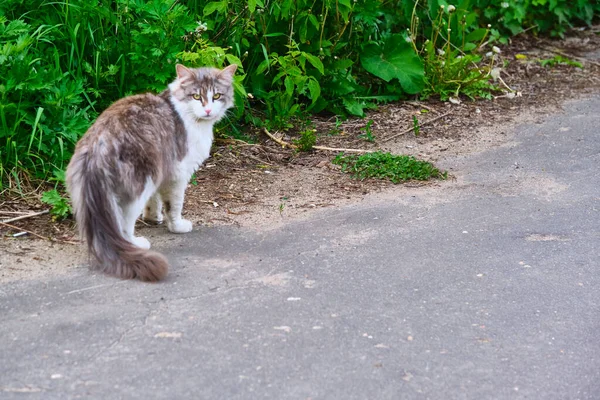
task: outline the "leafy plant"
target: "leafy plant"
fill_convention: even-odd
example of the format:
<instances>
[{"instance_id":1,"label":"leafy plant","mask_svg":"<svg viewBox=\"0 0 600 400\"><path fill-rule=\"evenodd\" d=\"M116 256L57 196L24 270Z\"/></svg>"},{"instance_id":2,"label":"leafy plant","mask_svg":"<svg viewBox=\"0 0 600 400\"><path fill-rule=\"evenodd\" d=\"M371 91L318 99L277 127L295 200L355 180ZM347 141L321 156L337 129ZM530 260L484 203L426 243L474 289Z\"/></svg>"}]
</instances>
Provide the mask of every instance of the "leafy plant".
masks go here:
<instances>
[{"instance_id":1,"label":"leafy plant","mask_svg":"<svg viewBox=\"0 0 600 400\"><path fill-rule=\"evenodd\" d=\"M576 61L570 59L570 58L558 55L554 57L549 59L540 59L539 62L542 67L553 67L557 65L566 65L575 67L579 68L583 68L583 64Z\"/></svg>"},{"instance_id":2,"label":"leafy plant","mask_svg":"<svg viewBox=\"0 0 600 400\"><path fill-rule=\"evenodd\" d=\"M293 141L299 151L307 152L312 150L314 145L316 144L316 129L311 127L300 132L300 138Z\"/></svg>"},{"instance_id":3,"label":"leafy plant","mask_svg":"<svg viewBox=\"0 0 600 400\"><path fill-rule=\"evenodd\" d=\"M447 179L447 172L442 172L429 162L418 160L411 156L401 155L395 155L378 151L361 155L346 155L342 153L336 156L331 162L341 166L343 172L351 174L354 178L362 180L369 178L383 179L392 181L394 183L410 180L428 180L432 178Z\"/></svg>"},{"instance_id":4,"label":"leafy plant","mask_svg":"<svg viewBox=\"0 0 600 400\"><path fill-rule=\"evenodd\" d=\"M330 135L337 135L342 133L342 129L341 128L343 122L337 115L335 118L334 128L333 128L327 133Z\"/></svg>"},{"instance_id":5,"label":"leafy plant","mask_svg":"<svg viewBox=\"0 0 600 400\"><path fill-rule=\"evenodd\" d=\"M577 24L583 24L590 25L594 17L600 10L600 3L587 0L505 0L499 3L494 0L477 0L474 5L477 12L489 23L498 24L496 30L515 35L529 29L533 29L537 32L548 33L552 36L558 36L563 37L565 32Z\"/></svg>"},{"instance_id":6,"label":"leafy plant","mask_svg":"<svg viewBox=\"0 0 600 400\"><path fill-rule=\"evenodd\" d=\"M70 205L67 199L60 194L56 189L52 189L43 193L41 197L42 202L52 206L50 213L54 219L63 219L72 214L72 210Z\"/></svg>"},{"instance_id":7,"label":"leafy plant","mask_svg":"<svg viewBox=\"0 0 600 400\"><path fill-rule=\"evenodd\" d=\"M420 127L419 122L416 116L413 116L413 131L415 136L418 137L420 134Z\"/></svg>"},{"instance_id":8,"label":"leafy plant","mask_svg":"<svg viewBox=\"0 0 600 400\"><path fill-rule=\"evenodd\" d=\"M374 142L375 138L371 129L372 126L374 122L371 118L365 126L360 128L359 130L364 132L363 134L359 135L360 138L364 138L366 141L370 142Z\"/></svg>"},{"instance_id":9,"label":"leafy plant","mask_svg":"<svg viewBox=\"0 0 600 400\"><path fill-rule=\"evenodd\" d=\"M435 8L430 7L430 24L424 28L424 32L428 37L419 48L417 40L421 27L421 19L416 15L417 3L413 12L409 40L418 54L422 57L425 71L425 86L422 92L424 98L437 93L443 101L453 98L457 98L462 94L472 99L477 97L491 98L491 92L497 89L489 81L491 72L494 66L495 59L500 50L496 47L486 53L486 62L481 54L490 34L489 25L486 29L478 27L474 22L478 16L471 10L469 0L462 0L455 6L439 2L439 7Z\"/></svg>"}]
</instances>

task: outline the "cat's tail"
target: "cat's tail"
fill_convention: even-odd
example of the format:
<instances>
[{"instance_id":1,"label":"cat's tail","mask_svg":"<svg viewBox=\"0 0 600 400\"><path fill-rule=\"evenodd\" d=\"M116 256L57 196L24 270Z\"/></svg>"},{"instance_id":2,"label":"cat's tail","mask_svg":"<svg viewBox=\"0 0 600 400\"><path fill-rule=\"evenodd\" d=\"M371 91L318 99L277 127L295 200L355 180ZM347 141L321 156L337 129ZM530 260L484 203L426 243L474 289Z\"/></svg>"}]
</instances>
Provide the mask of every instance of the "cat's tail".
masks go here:
<instances>
[{"instance_id":1,"label":"cat's tail","mask_svg":"<svg viewBox=\"0 0 600 400\"><path fill-rule=\"evenodd\" d=\"M96 168L91 168L86 155L75 153L67 170L67 186L70 193L75 215L81 236L86 239L89 252L93 255L97 263L95 267L107 274L124 279L131 279L135 278L145 281L157 281L165 277L168 271L168 261L163 255L157 252L140 248L134 245L124 238L121 232L115 196L107 185L108 180L104 173Z\"/></svg>"}]
</instances>

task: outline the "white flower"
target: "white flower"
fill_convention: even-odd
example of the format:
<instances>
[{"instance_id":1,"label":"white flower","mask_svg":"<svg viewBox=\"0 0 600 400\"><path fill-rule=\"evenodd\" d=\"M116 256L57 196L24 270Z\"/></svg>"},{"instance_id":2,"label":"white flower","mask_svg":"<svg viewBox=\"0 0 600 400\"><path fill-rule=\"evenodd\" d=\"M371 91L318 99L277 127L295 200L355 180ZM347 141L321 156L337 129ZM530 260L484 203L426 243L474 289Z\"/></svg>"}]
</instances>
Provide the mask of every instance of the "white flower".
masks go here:
<instances>
[{"instance_id":1,"label":"white flower","mask_svg":"<svg viewBox=\"0 0 600 400\"><path fill-rule=\"evenodd\" d=\"M491 28L491 24L487 24L487 27L488 29Z\"/></svg>"},{"instance_id":2,"label":"white flower","mask_svg":"<svg viewBox=\"0 0 600 400\"><path fill-rule=\"evenodd\" d=\"M252 93L247 93L247 97L251 99L255 98L254 97Z\"/></svg>"},{"instance_id":3,"label":"white flower","mask_svg":"<svg viewBox=\"0 0 600 400\"><path fill-rule=\"evenodd\" d=\"M456 9L454 5L449 5L448 8L448 12L451 13L455 11Z\"/></svg>"},{"instance_id":4,"label":"white flower","mask_svg":"<svg viewBox=\"0 0 600 400\"><path fill-rule=\"evenodd\" d=\"M445 55L445 51L442 49L437 49L437 51L438 55L443 56Z\"/></svg>"},{"instance_id":5,"label":"white flower","mask_svg":"<svg viewBox=\"0 0 600 400\"><path fill-rule=\"evenodd\" d=\"M501 50L496 46L493 46L492 49L493 53L499 54L500 52L501 54Z\"/></svg>"},{"instance_id":6,"label":"white flower","mask_svg":"<svg viewBox=\"0 0 600 400\"><path fill-rule=\"evenodd\" d=\"M492 52L488 52L484 55L487 57L492 57L493 55L493 53Z\"/></svg>"},{"instance_id":7,"label":"white flower","mask_svg":"<svg viewBox=\"0 0 600 400\"><path fill-rule=\"evenodd\" d=\"M507 2L502 2L501 5L502 8L507 8L509 7L509 3Z\"/></svg>"},{"instance_id":8,"label":"white flower","mask_svg":"<svg viewBox=\"0 0 600 400\"><path fill-rule=\"evenodd\" d=\"M500 76L501 68L493 68L490 73L491 76L494 80L495 82Z\"/></svg>"}]
</instances>

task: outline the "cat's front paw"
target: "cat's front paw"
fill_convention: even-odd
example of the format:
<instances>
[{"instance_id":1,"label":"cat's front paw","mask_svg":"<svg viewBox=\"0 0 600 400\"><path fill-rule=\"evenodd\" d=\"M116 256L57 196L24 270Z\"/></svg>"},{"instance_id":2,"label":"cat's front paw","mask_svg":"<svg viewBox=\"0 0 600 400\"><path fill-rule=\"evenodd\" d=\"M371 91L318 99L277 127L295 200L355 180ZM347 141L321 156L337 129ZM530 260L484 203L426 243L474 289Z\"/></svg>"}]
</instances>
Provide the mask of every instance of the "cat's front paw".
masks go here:
<instances>
[{"instance_id":1,"label":"cat's front paw","mask_svg":"<svg viewBox=\"0 0 600 400\"><path fill-rule=\"evenodd\" d=\"M134 237L132 241L133 244L138 247L144 249L150 249L151 245L149 241L144 237Z\"/></svg>"},{"instance_id":2,"label":"cat's front paw","mask_svg":"<svg viewBox=\"0 0 600 400\"><path fill-rule=\"evenodd\" d=\"M178 220L168 224L168 228L170 232L175 233L187 233L192 231L193 226L191 221L184 219L180 219Z\"/></svg>"}]
</instances>

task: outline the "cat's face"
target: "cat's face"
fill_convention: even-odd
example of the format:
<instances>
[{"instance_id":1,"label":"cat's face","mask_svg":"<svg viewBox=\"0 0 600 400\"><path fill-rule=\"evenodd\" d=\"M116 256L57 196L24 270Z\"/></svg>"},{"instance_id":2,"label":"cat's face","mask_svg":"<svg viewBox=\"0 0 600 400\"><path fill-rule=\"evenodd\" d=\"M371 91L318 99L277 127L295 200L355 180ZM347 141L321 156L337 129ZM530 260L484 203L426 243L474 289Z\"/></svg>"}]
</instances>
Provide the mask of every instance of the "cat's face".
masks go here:
<instances>
[{"instance_id":1,"label":"cat's face","mask_svg":"<svg viewBox=\"0 0 600 400\"><path fill-rule=\"evenodd\" d=\"M224 116L226 111L233 106L233 77L237 67L236 65L230 65L222 70L214 68L206 68L190 69L179 64L176 66L177 74L177 80L170 85L171 93L180 103L183 107L187 115L198 122L207 121L218 121Z\"/></svg>"}]
</instances>

